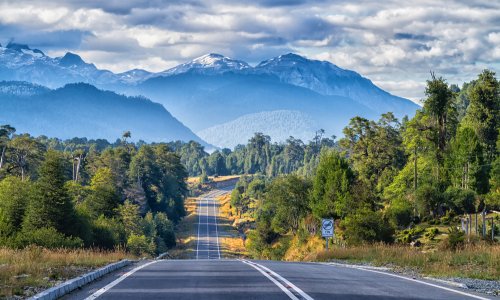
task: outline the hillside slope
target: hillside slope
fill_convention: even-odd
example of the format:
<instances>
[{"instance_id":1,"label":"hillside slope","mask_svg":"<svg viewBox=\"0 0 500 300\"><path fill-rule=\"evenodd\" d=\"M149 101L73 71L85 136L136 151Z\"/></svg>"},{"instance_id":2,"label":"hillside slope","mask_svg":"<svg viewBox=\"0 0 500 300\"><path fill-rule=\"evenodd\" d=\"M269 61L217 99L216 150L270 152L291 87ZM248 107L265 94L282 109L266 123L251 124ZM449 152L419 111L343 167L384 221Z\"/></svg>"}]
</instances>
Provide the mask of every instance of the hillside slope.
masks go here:
<instances>
[{"instance_id":1,"label":"hillside slope","mask_svg":"<svg viewBox=\"0 0 500 300\"><path fill-rule=\"evenodd\" d=\"M45 135L64 139L73 137L102 138L112 141L121 137L124 131L131 131L133 141L143 140L147 142L165 142L177 140L188 141L193 140L208 145L176 119L161 105L153 102L143 97L127 97L113 92L100 90L91 85L82 83L70 84L56 90L52 90L25 82L0 82L0 100L2 108L0 112L0 124L9 124L17 128L17 132L28 132L34 135Z\"/></svg>"}]
</instances>

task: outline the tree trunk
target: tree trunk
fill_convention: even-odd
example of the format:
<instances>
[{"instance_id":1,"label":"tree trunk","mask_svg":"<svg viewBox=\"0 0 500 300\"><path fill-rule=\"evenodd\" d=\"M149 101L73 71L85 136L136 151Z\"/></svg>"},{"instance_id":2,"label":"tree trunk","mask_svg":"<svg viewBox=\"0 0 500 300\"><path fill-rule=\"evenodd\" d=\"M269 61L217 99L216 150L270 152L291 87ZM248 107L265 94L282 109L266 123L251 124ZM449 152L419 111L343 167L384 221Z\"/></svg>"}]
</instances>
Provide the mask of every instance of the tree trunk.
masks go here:
<instances>
[{"instance_id":1,"label":"tree trunk","mask_svg":"<svg viewBox=\"0 0 500 300\"><path fill-rule=\"evenodd\" d=\"M81 164L82 156L81 154L77 159L76 170L75 179L75 181L76 183L79 179L79 173Z\"/></svg>"},{"instance_id":2,"label":"tree trunk","mask_svg":"<svg viewBox=\"0 0 500 300\"><path fill-rule=\"evenodd\" d=\"M6 149L6 147L5 145L2 149L2 151L0 155L0 169L2 169L4 157Z\"/></svg>"},{"instance_id":3,"label":"tree trunk","mask_svg":"<svg viewBox=\"0 0 500 300\"><path fill-rule=\"evenodd\" d=\"M417 180L418 180L417 157L417 148L415 145L414 150L414 188L415 194L418 186Z\"/></svg>"}]
</instances>

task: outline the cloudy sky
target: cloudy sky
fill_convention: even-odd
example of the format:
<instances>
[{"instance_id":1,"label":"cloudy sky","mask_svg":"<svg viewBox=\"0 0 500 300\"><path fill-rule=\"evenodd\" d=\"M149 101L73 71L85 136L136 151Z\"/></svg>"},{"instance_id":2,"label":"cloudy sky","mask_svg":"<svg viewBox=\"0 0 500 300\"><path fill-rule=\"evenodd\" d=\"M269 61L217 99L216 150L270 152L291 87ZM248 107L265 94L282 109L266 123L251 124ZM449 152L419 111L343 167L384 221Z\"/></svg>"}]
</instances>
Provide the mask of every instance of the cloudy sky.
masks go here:
<instances>
[{"instance_id":1,"label":"cloudy sky","mask_svg":"<svg viewBox=\"0 0 500 300\"><path fill-rule=\"evenodd\" d=\"M52 56L58 56L70 51L80 54L86 61L94 63L99 67L117 72L138 68L154 71L160 71L210 52L216 52L254 64L271 57L290 52L294 52L313 58L329 61L341 67L354 70L369 78L381 87L397 95L417 100L423 97L424 86L430 70L447 78L451 84L472 80L484 67L500 72L500 1L480 0L418 0L410 1L388 0L382 1L356 0L252 0L104 0L48 0L44 1L22 0L0 0L0 43L4 44L13 39L44 51Z\"/></svg>"}]
</instances>

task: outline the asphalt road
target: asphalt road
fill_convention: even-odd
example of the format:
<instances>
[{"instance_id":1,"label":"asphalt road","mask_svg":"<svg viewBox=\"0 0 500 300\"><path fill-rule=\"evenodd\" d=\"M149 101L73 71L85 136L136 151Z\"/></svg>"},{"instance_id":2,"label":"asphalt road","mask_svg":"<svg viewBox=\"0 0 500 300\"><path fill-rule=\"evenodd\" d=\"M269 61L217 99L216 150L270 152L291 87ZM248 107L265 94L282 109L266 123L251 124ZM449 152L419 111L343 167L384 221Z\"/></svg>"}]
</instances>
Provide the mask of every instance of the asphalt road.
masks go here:
<instances>
[{"instance_id":1,"label":"asphalt road","mask_svg":"<svg viewBox=\"0 0 500 300\"><path fill-rule=\"evenodd\" d=\"M198 300L223 299L305 299L309 300L316 299L493 299L482 295L430 281L418 280L379 270L360 267L314 263L300 263L222 259L218 237L219 229L217 224L218 206L215 197L227 192L222 190L207 194L200 198L198 204L198 237L196 257L189 260L165 260L144 262L109 275L63 298L66 299L102 299L117 300L140 299L194 299Z\"/></svg>"},{"instance_id":2,"label":"asphalt road","mask_svg":"<svg viewBox=\"0 0 500 300\"><path fill-rule=\"evenodd\" d=\"M233 188L227 188L210 192L199 197L197 201L197 213L198 217L197 230L197 240L194 259L222 259L219 241L219 228L217 219L219 214L219 204L215 197L217 197L230 192Z\"/></svg>"},{"instance_id":3,"label":"asphalt road","mask_svg":"<svg viewBox=\"0 0 500 300\"><path fill-rule=\"evenodd\" d=\"M490 299L464 290L439 285L433 282L419 281L389 273L363 269L312 263L291 263L285 262L199 259L201 260L163 260L145 264L142 268L124 273L114 274L64 298L67 299L102 299L117 300L140 299L234 299L240 300L253 299L404 299Z\"/></svg>"}]
</instances>

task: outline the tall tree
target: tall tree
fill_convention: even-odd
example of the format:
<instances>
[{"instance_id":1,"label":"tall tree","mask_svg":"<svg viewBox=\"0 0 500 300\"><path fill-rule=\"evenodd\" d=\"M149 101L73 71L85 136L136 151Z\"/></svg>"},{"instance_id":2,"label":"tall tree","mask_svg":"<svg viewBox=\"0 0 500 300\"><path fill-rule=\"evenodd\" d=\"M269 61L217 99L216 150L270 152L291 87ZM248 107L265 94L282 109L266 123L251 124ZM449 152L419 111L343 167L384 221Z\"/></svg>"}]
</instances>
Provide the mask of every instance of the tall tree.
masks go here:
<instances>
[{"instance_id":1,"label":"tall tree","mask_svg":"<svg viewBox=\"0 0 500 300\"><path fill-rule=\"evenodd\" d=\"M111 217L115 215L120 199L112 172L109 168L100 168L92 178L90 186L90 193L84 203L94 218L103 215L106 217Z\"/></svg>"},{"instance_id":2,"label":"tall tree","mask_svg":"<svg viewBox=\"0 0 500 300\"><path fill-rule=\"evenodd\" d=\"M436 147L436 159L441 166L443 162L443 155L446 149L447 143L450 138L454 133L450 133L448 130L449 126L449 122L448 118L453 108L452 106L453 102L453 94L447 83L442 77L436 78L432 72L432 79L427 81L427 86L425 92L427 98L424 102L424 111L430 115L435 121L436 130L437 134ZM438 179L439 177L439 169L438 171Z\"/></svg>"},{"instance_id":3,"label":"tall tree","mask_svg":"<svg viewBox=\"0 0 500 300\"><path fill-rule=\"evenodd\" d=\"M486 193L488 188L487 172L484 163L482 147L474 130L469 127L463 127L458 130L456 137L452 140L450 150L451 150L448 156L448 167L452 183L455 187L465 189L470 189L481 194Z\"/></svg>"},{"instance_id":4,"label":"tall tree","mask_svg":"<svg viewBox=\"0 0 500 300\"><path fill-rule=\"evenodd\" d=\"M8 171L17 171L24 181L31 167L35 167L41 159L44 148L43 145L28 135L21 135L15 137L10 141L8 146L10 151L9 159L10 161L10 166Z\"/></svg>"},{"instance_id":5,"label":"tall tree","mask_svg":"<svg viewBox=\"0 0 500 300\"><path fill-rule=\"evenodd\" d=\"M479 76L473 86L469 91L469 96L470 102L465 119L466 124L474 129L479 139L485 150L487 163L491 163L497 154L496 143L500 126L500 83L495 77L495 73L489 70L484 70Z\"/></svg>"},{"instance_id":6,"label":"tall tree","mask_svg":"<svg viewBox=\"0 0 500 300\"><path fill-rule=\"evenodd\" d=\"M354 174L347 161L334 151L328 151L322 155L316 173L313 183L312 195L312 203L311 205L313 213L317 218L330 217L344 217L351 210L355 209L351 192L351 188L354 180Z\"/></svg>"},{"instance_id":7,"label":"tall tree","mask_svg":"<svg viewBox=\"0 0 500 300\"><path fill-rule=\"evenodd\" d=\"M45 160L40 167L39 176L34 188L35 192L32 199L29 204L23 226L25 230L31 230L40 228L53 227L58 231L67 235L72 235L79 230L75 227L78 223L76 220L76 214L72 202L65 185L66 177L65 179L64 159L60 153L50 149L45 156Z\"/></svg>"},{"instance_id":8,"label":"tall tree","mask_svg":"<svg viewBox=\"0 0 500 300\"><path fill-rule=\"evenodd\" d=\"M16 130L15 128L9 125L4 125L0 126L0 170L3 167L5 159L5 155L7 147L8 141L9 141Z\"/></svg>"},{"instance_id":9,"label":"tall tree","mask_svg":"<svg viewBox=\"0 0 500 300\"><path fill-rule=\"evenodd\" d=\"M18 177L10 176L0 181L0 238L13 235L15 233L20 230L26 207L31 196L31 182L27 181L21 181Z\"/></svg>"}]
</instances>

